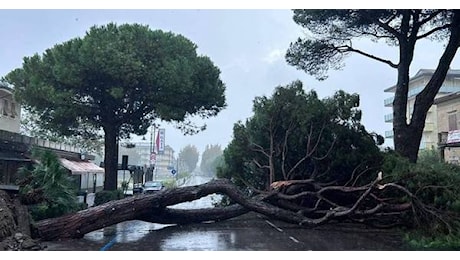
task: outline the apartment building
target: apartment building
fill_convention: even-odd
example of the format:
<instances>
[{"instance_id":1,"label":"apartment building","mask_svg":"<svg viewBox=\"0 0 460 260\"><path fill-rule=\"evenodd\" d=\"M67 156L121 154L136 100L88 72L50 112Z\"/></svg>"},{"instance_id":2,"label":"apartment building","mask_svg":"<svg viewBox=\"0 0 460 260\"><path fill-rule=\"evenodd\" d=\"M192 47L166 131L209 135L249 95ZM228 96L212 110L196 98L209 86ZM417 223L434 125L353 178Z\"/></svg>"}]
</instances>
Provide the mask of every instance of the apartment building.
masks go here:
<instances>
[{"instance_id":1,"label":"apartment building","mask_svg":"<svg viewBox=\"0 0 460 260\"><path fill-rule=\"evenodd\" d=\"M426 149L436 149L437 147L439 129L438 124L438 117L439 112L437 108L438 104L433 104L428 112L422 136L420 147L421 150ZM406 119L410 120L414 106L416 95L422 91L431 78L435 70L425 69L420 69L414 76L410 78L409 87ZM456 92L460 92L460 70L456 70L450 69L447 74L444 82L436 98L440 98ZM384 100L385 107L391 108L390 112L384 116L385 122L389 124L389 129L392 129L393 118L392 107L394 96L392 96ZM388 129L385 133L385 138L390 139L393 139L393 131ZM395 93L396 85L383 90L387 93ZM390 140L392 144L392 140Z\"/></svg>"}]
</instances>

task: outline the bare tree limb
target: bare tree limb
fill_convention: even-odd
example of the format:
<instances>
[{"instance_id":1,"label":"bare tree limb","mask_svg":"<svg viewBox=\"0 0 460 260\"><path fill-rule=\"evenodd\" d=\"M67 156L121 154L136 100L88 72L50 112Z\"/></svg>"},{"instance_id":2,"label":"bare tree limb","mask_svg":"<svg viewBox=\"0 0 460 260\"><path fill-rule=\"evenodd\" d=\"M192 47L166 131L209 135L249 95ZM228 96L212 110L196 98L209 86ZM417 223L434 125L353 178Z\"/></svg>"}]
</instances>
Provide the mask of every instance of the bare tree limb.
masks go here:
<instances>
[{"instance_id":1,"label":"bare tree limb","mask_svg":"<svg viewBox=\"0 0 460 260\"><path fill-rule=\"evenodd\" d=\"M350 46L340 46L336 49L342 52L354 52L364 56L380 62L384 63L388 65L392 68L397 68L398 66L399 65L395 64L389 60L384 59L379 57L365 52L354 48Z\"/></svg>"}]
</instances>

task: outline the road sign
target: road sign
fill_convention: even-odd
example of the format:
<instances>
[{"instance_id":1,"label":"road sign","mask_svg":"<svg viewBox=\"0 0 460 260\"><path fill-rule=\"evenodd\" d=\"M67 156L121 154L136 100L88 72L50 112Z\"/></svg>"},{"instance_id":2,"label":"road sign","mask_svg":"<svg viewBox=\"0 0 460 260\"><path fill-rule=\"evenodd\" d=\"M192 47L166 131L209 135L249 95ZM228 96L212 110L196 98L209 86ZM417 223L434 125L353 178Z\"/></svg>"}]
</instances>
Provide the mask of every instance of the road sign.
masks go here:
<instances>
[{"instance_id":1,"label":"road sign","mask_svg":"<svg viewBox=\"0 0 460 260\"><path fill-rule=\"evenodd\" d=\"M172 170L171 171L172 175L175 175L176 174L176 170L174 169Z\"/></svg>"},{"instance_id":2,"label":"road sign","mask_svg":"<svg viewBox=\"0 0 460 260\"><path fill-rule=\"evenodd\" d=\"M156 162L156 154L155 153L151 153L150 158L150 162L151 164L155 164Z\"/></svg>"}]
</instances>

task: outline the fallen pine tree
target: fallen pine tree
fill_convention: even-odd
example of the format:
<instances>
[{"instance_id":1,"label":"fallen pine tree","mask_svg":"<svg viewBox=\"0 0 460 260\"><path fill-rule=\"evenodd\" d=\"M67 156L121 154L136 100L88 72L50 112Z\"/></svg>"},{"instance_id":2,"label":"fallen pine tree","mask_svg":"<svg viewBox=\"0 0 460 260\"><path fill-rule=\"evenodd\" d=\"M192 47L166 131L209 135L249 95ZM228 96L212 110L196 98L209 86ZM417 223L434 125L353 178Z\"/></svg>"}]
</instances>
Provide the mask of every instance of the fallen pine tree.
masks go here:
<instances>
[{"instance_id":1,"label":"fallen pine tree","mask_svg":"<svg viewBox=\"0 0 460 260\"><path fill-rule=\"evenodd\" d=\"M314 185L310 182L287 181L281 184L276 182L272 191L250 197L244 194L227 179L213 180L205 184L164 190L154 194L134 196L109 202L74 213L55 218L45 219L32 224L31 228L32 238L44 240L52 240L70 238L81 238L87 233L125 221L138 220L164 224L177 224L198 223L206 221L221 221L238 216L250 211L258 212L268 217L305 226L315 226L327 223L333 220L347 220L364 222L377 218L379 223L388 224L394 224L396 219L403 214L411 214L416 221L421 221L420 217L427 219L435 218L442 219L441 215L434 209L422 204L412 193L405 188L394 183L381 184L382 178L380 173L371 183L363 186L352 187L327 185L323 187L319 184ZM168 207L176 204L196 200L214 193L228 196L234 203L230 206L199 209L176 209ZM387 198L379 197L388 189L396 189L410 199L403 202L396 198ZM314 203L316 207L310 208L289 201L307 196L310 202ZM295 194L285 194L289 189L299 185L304 187L314 187L307 191L303 191ZM343 204L344 196L349 197L345 200L355 199L347 204ZM335 202L332 198L339 198Z\"/></svg>"}]
</instances>

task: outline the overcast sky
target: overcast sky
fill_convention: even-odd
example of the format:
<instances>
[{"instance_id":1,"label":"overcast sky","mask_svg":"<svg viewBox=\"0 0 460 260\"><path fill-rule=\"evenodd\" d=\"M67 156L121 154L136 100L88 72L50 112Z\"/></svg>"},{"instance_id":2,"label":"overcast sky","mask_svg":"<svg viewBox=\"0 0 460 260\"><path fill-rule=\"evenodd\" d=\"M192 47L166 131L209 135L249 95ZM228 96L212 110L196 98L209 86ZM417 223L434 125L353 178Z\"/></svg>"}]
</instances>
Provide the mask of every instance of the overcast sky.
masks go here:
<instances>
[{"instance_id":1,"label":"overcast sky","mask_svg":"<svg viewBox=\"0 0 460 260\"><path fill-rule=\"evenodd\" d=\"M330 71L328 79L321 82L287 64L284 55L290 44L303 34L302 28L293 22L291 9L280 9L260 10L252 8L235 10L221 9L164 9L160 10L150 9L130 10L126 9L110 10L73 9L61 10L0 10L0 77L21 66L23 57L37 53L41 54L48 48L76 37L82 37L92 25L102 25L112 22L120 24L127 23L137 23L149 25L151 29L159 29L183 35L198 45L198 53L208 56L221 69L221 78L226 86L227 108L216 117L205 120L208 128L201 133L191 136L184 136L181 132L170 125L158 121L166 131L166 144L171 146L177 152L188 144L195 145L201 153L207 144L220 144L224 149L232 138L232 130L234 123L252 116L252 101L257 96L270 96L276 86L288 84L297 79L302 80L306 91L316 90L321 98L331 96L335 91L342 89L349 93L358 93L361 99L362 121L368 131L374 131L382 135L393 127L384 121L384 115L392 112L383 106L383 100L391 96L382 91L396 83L396 71L386 65L356 55L346 59L346 65L341 71ZM443 46L439 43L424 42L417 47L414 61L411 68L411 77L421 68L430 69L435 68ZM384 45L360 41L359 46L375 54L396 59L396 49ZM460 69L460 58L456 58L451 68ZM384 145L393 145L387 141Z\"/></svg>"}]
</instances>

